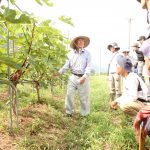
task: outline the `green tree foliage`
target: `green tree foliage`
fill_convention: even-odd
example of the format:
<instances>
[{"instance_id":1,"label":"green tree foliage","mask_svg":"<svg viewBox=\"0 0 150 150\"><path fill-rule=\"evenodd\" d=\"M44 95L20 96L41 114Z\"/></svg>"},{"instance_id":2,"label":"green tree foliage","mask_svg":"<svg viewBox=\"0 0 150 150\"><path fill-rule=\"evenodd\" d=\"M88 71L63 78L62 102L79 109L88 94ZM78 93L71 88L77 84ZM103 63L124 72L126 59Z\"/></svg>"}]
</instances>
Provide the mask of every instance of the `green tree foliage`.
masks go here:
<instances>
[{"instance_id":1,"label":"green tree foliage","mask_svg":"<svg viewBox=\"0 0 150 150\"><path fill-rule=\"evenodd\" d=\"M35 85L47 87L50 83L51 85L56 84L58 79L55 79L52 74L57 71L64 63L66 59L68 51L67 48L67 44L69 43L68 39L62 35L61 31L53 27L52 20L46 20L41 22L26 12L20 11L15 10L17 9L10 9L4 6L1 6L0 15L1 22L0 25L0 55L1 53L0 62L1 64L0 73L2 76L2 78L7 76L7 69L6 65L16 68L11 70L12 74L11 78L12 82L17 81L19 84L19 80L24 81L28 81L34 83ZM49 2L49 0L35 0L38 4L42 5L43 3L49 6L52 6L52 3ZM63 16L60 20L68 24L73 25L70 18L68 19ZM16 0L10 0L11 4L16 5ZM8 43L9 45L9 55L7 58ZM7 35L9 31L9 36Z\"/></svg>"},{"instance_id":2,"label":"green tree foliage","mask_svg":"<svg viewBox=\"0 0 150 150\"><path fill-rule=\"evenodd\" d=\"M44 2L46 5L51 7L52 5L53 7L53 3L51 2L48 1L50 0L35 0L38 4L43 5Z\"/></svg>"},{"instance_id":3,"label":"green tree foliage","mask_svg":"<svg viewBox=\"0 0 150 150\"><path fill-rule=\"evenodd\" d=\"M43 4L43 3L47 5L48 6L53 6L53 3L51 2L48 1L50 0L35 0L38 4L42 6ZM16 0L10 0L11 4L15 5L16 4Z\"/></svg>"},{"instance_id":4,"label":"green tree foliage","mask_svg":"<svg viewBox=\"0 0 150 150\"><path fill-rule=\"evenodd\" d=\"M68 25L74 26L74 23L73 25L72 21L70 17L63 16L60 16L59 19L60 20L65 23L70 24Z\"/></svg>"}]
</instances>

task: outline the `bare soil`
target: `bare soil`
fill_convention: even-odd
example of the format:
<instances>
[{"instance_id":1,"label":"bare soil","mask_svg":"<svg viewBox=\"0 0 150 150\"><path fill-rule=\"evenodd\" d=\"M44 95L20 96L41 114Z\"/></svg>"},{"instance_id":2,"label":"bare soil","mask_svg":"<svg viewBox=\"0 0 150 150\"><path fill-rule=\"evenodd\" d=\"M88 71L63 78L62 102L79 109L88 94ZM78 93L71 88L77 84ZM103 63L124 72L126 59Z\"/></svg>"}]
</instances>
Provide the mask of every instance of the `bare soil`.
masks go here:
<instances>
[{"instance_id":1,"label":"bare soil","mask_svg":"<svg viewBox=\"0 0 150 150\"><path fill-rule=\"evenodd\" d=\"M12 132L14 133L9 132L9 130L7 130L9 127L9 120L6 122L5 123L7 127L7 129L3 131L0 131L0 150L18 150L18 144L21 139L24 138L25 133L26 129L30 130L29 132L30 136L37 136L37 138L42 139L43 137L51 142L52 141L57 138L60 138L60 135L62 138L64 131L64 129L59 129L55 123L55 118L51 118L51 120L49 120L48 124L44 124L44 126L42 128L47 132L43 135L40 135L39 137L38 133L30 127L33 122L39 117L44 116L43 114L45 114L48 110L48 106L44 104L35 104L30 106L29 106L23 109L19 112L19 130L16 132ZM50 117L50 116L46 116L49 117Z\"/></svg>"}]
</instances>

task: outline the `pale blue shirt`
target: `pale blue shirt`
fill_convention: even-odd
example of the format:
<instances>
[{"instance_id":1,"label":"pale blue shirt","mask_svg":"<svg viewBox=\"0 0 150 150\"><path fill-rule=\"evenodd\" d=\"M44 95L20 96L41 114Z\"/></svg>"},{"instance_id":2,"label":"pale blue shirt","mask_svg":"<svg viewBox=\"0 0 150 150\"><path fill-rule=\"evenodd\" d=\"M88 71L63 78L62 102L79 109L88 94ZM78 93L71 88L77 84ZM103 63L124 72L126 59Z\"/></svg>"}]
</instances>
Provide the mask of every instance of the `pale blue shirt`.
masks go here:
<instances>
[{"instance_id":1,"label":"pale blue shirt","mask_svg":"<svg viewBox=\"0 0 150 150\"><path fill-rule=\"evenodd\" d=\"M86 79L90 74L91 70L91 54L89 53L90 52L84 49L82 49L78 52L75 50L71 51L70 55L69 55L68 59L65 64L59 71L60 74L63 74L65 72L69 69L70 69L72 73L77 74L85 74L83 75Z\"/></svg>"},{"instance_id":2,"label":"pale blue shirt","mask_svg":"<svg viewBox=\"0 0 150 150\"><path fill-rule=\"evenodd\" d=\"M146 58L147 56L149 60L150 58L150 39L146 40L145 40L140 48L140 52L141 50Z\"/></svg>"}]
</instances>

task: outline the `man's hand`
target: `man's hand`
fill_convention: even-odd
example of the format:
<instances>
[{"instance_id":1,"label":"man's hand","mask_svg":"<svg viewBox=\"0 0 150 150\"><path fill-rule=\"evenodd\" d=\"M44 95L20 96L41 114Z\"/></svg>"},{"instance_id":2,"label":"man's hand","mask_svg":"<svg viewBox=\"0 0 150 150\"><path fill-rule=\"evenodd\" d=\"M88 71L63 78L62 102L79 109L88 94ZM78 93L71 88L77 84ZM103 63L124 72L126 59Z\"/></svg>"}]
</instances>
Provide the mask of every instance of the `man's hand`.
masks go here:
<instances>
[{"instance_id":1,"label":"man's hand","mask_svg":"<svg viewBox=\"0 0 150 150\"><path fill-rule=\"evenodd\" d=\"M118 102L114 101L112 101L110 105L112 109L115 109L116 110L118 106Z\"/></svg>"},{"instance_id":2,"label":"man's hand","mask_svg":"<svg viewBox=\"0 0 150 150\"><path fill-rule=\"evenodd\" d=\"M134 121L134 124L133 124L136 137L137 141L139 141L140 130L140 126L141 120L140 122L139 118L136 117Z\"/></svg>"},{"instance_id":3,"label":"man's hand","mask_svg":"<svg viewBox=\"0 0 150 150\"><path fill-rule=\"evenodd\" d=\"M85 82L86 78L85 77L81 77L79 81L80 84L83 84Z\"/></svg>"},{"instance_id":4,"label":"man's hand","mask_svg":"<svg viewBox=\"0 0 150 150\"><path fill-rule=\"evenodd\" d=\"M52 76L57 77L61 75L59 74L61 73L57 72L52 74L54 75Z\"/></svg>"},{"instance_id":5,"label":"man's hand","mask_svg":"<svg viewBox=\"0 0 150 150\"><path fill-rule=\"evenodd\" d=\"M144 140L145 139L147 135L147 131L146 127L147 119L140 120L140 118L136 117L134 121L133 128L134 126L134 130L136 137L136 139L139 143L140 134L140 130L141 122L143 122L142 136L141 138Z\"/></svg>"}]
</instances>

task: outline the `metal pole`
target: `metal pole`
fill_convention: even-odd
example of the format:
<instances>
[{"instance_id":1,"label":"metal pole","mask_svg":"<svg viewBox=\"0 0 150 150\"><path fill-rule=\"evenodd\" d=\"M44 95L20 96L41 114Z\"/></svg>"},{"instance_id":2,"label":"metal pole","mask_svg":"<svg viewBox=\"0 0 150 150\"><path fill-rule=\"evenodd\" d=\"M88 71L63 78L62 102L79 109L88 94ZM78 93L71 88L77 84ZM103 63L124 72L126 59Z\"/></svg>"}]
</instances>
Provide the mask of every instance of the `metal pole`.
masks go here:
<instances>
[{"instance_id":1,"label":"metal pole","mask_svg":"<svg viewBox=\"0 0 150 150\"><path fill-rule=\"evenodd\" d=\"M9 84L9 88L8 91L9 89L9 93L10 107L10 129L12 129L12 89L10 85ZM9 49L10 48L9 41L9 30L7 25L7 52L8 58L10 56ZM9 65L8 67L8 79L10 82L10 73L11 71ZM9 0L7 0L8 2L8 9L9 7Z\"/></svg>"},{"instance_id":2,"label":"metal pole","mask_svg":"<svg viewBox=\"0 0 150 150\"><path fill-rule=\"evenodd\" d=\"M15 113L16 117L16 124L18 129L18 97L17 90L17 86L14 86L13 83L11 87L12 91L12 101L15 105L14 104L15 108L15 112L16 114ZM13 48L13 54L15 58L14 52L15 54L15 43L13 39L13 46L12 44ZM15 98L14 100L14 96L15 94Z\"/></svg>"},{"instance_id":3,"label":"metal pole","mask_svg":"<svg viewBox=\"0 0 150 150\"><path fill-rule=\"evenodd\" d=\"M131 27L132 19L130 17L128 20L129 26L129 30L128 41L129 39L128 44L128 48L130 51L130 47L131 43L130 45L131 37Z\"/></svg>"},{"instance_id":4,"label":"metal pole","mask_svg":"<svg viewBox=\"0 0 150 150\"><path fill-rule=\"evenodd\" d=\"M101 47L100 50L100 59L99 64L100 62L100 66L99 69L100 67L99 74L100 76L101 74Z\"/></svg>"}]
</instances>

